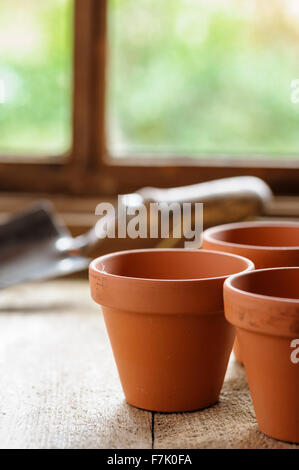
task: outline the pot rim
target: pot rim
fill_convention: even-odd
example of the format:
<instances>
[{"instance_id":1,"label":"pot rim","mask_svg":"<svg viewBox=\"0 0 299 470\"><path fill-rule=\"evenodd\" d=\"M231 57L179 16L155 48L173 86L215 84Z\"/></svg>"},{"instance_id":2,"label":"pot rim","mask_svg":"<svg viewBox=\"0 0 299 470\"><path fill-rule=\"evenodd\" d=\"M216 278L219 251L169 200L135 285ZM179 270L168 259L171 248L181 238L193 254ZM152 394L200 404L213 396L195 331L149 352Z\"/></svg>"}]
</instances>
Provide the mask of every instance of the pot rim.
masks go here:
<instances>
[{"instance_id":1,"label":"pot rim","mask_svg":"<svg viewBox=\"0 0 299 470\"><path fill-rule=\"evenodd\" d=\"M241 222L218 225L207 229L203 232L203 237L207 242L214 243L227 247L231 247L233 248L238 247L251 250L270 251L299 251L299 245L295 246L287 246L283 245L279 246L274 246L268 245L264 246L260 245L253 245L238 243L229 242L217 239L214 238L214 234L218 233L224 230L232 230L240 228L265 227L299 227L299 222L291 221L281 221L283 222L275 221L250 221L248 222Z\"/></svg>"},{"instance_id":2,"label":"pot rim","mask_svg":"<svg viewBox=\"0 0 299 470\"><path fill-rule=\"evenodd\" d=\"M255 273L260 272L287 270L299 270L299 266L287 266L285 267L278 267L258 269L250 270L252 271L241 272L228 277L224 283L224 288L232 291L236 293L245 297L248 297L259 300L262 300L266 302L280 302L278 303L284 302L294 304L299 306L299 299L275 296L260 294L253 293L236 287L232 285L232 284L236 278L242 277L246 275L255 275Z\"/></svg>"},{"instance_id":3,"label":"pot rim","mask_svg":"<svg viewBox=\"0 0 299 470\"><path fill-rule=\"evenodd\" d=\"M252 271L254 268L254 263L249 259L245 257L231 253L219 251L193 248L151 248L147 249L143 249L125 250L109 253L96 258L90 263L89 268L91 271L98 275L104 276L111 279L121 279L129 281L147 282L151 282L164 284L168 283L168 285L179 283L186 283L188 284L203 281L224 280L231 276ZM221 256L232 257L244 261L247 266L238 273L219 276L195 278L177 279L170 278L164 279L127 276L109 273L104 270L97 267L98 263L113 257L125 255L129 253L160 252L196 252L194 251L215 254L220 254Z\"/></svg>"}]
</instances>

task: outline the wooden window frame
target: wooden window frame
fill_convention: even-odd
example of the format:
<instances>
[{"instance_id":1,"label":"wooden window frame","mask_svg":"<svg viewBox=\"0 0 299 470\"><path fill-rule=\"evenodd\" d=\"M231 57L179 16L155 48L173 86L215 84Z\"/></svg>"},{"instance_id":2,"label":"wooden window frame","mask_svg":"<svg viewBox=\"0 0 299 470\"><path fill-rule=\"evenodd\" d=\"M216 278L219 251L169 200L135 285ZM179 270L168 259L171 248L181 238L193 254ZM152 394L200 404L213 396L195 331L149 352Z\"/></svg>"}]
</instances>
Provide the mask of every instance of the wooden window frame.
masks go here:
<instances>
[{"instance_id":1,"label":"wooden window frame","mask_svg":"<svg viewBox=\"0 0 299 470\"><path fill-rule=\"evenodd\" d=\"M106 52L106 30L107 0L74 0L74 82L73 105L73 142L71 152L62 159L58 160L52 157L45 158L42 162L9 162L7 158L2 158L0 165L0 187L2 191L16 191L79 194L80 195L113 195L132 191L141 186L150 185L165 187L191 184L216 178L240 175L252 175L260 177L270 184L276 194L299 194L299 161L287 162L256 161L251 163L247 160L232 160L181 158L158 159L142 158L109 159L105 141L105 91L106 79L105 74Z\"/></svg>"}]
</instances>

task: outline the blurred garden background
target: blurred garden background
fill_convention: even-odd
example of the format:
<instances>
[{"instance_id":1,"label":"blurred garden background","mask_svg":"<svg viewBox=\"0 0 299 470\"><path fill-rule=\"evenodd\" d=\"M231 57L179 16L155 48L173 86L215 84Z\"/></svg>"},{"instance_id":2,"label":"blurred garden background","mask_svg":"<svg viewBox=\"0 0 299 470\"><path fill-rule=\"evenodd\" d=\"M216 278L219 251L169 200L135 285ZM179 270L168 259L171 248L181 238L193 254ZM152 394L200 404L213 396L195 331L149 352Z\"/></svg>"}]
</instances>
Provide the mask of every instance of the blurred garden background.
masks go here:
<instances>
[{"instance_id":1,"label":"blurred garden background","mask_svg":"<svg viewBox=\"0 0 299 470\"><path fill-rule=\"evenodd\" d=\"M215 155L233 157L243 156L278 158L299 158L299 105L291 102L291 81L299 77L299 0L110 0L109 22L110 64L108 105L109 117L109 145L114 154L160 155L165 154L204 156Z\"/></svg>"},{"instance_id":2,"label":"blurred garden background","mask_svg":"<svg viewBox=\"0 0 299 470\"><path fill-rule=\"evenodd\" d=\"M73 0L0 0L0 155L20 154L38 157L61 154L70 149L71 141L72 90L73 24Z\"/></svg>"},{"instance_id":3,"label":"blurred garden background","mask_svg":"<svg viewBox=\"0 0 299 470\"><path fill-rule=\"evenodd\" d=\"M108 0L108 53L106 109L108 146L111 154L120 158L129 155L148 156L193 156L197 158L215 156L229 158L248 157L253 158L297 159L299 154L299 104L291 101L291 82L299 78L299 0ZM0 154L36 155L38 159L45 155L56 155L66 152L71 145L73 30L73 0L0 0Z\"/></svg>"}]
</instances>

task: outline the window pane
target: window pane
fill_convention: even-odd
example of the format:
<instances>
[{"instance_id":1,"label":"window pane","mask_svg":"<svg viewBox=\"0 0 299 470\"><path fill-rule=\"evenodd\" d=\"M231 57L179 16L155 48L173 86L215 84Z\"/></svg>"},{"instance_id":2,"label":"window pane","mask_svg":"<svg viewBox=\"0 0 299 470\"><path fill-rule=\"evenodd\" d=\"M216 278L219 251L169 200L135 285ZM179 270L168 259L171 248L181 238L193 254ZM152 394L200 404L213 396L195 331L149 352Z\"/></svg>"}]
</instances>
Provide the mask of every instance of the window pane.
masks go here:
<instances>
[{"instance_id":1,"label":"window pane","mask_svg":"<svg viewBox=\"0 0 299 470\"><path fill-rule=\"evenodd\" d=\"M69 150L71 144L72 84L72 26L73 0L14 0L0 1L0 155L40 156L61 154Z\"/></svg>"},{"instance_id":2,"label":"window pane","mask_svg":"<svg viewBox=\"0 0 299 470\"><path fill-rule=\"evenodd\" d=\"M299 79L298 57L299 53L299 0L146 0L145 0L109 0L109 46L110 60L108 74L108 139L110 151L114 156L137 155L190 155L196 157L218 156L222 158L248 158L297 159L299 154Z\"/></svg>"}]
</instances>

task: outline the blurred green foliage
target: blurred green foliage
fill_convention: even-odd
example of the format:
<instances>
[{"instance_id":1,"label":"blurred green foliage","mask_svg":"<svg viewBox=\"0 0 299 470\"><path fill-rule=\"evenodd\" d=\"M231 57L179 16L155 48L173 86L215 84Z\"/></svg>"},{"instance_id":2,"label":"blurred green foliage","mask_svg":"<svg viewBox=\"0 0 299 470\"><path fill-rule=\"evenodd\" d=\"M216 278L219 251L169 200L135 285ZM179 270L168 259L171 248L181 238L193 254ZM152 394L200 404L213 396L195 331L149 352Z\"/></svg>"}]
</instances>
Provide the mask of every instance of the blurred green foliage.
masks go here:
<instances>
[{"instance_id":1,"label":"blurred green foliage","mask_svg":"<svg viewBox=\"0 0 299 470\"><path fill-rule=\"evenodd\" d=\"M299 50L299 10L294 14L286 10L289 3L285 0L262 1L222 0L171 0L160 2L152 0L111 0L109 17L110 45L109 104L110 148L115 154L137 153L207 155L214 154L232 157L243 155L297 158L299 147L299 106L291 102L291 81L299 76L298 54Z\"/></svg>"},{"instance_id":2,"label":"blurred green foliage","mask_svg":"<svg viewBox=\"0 0 299 470\"><path fill-rule=\"evenodd\" d=\"M283 158L297 158L299 147L299 105L291 102L291 81L299 77L298 53L299 35L299 2L294 11L290 10L291 0L172 0L108 0L109 59L108 64L107 124L109 147L115 156L130 154L210 156L215 154L234 158L240 156ZM73 30L73 0L11 0L0 2L0 152L43 155L64 153L71 146Z\"/></svg>"},{"instance_id":3,"label":"blurred green foliage","mask_svg":"<svg viewBox=\"0 0 299 470\"><path fill-rule=\"evenodd\" d=\"M11 0L7 2L0 2L0 81L2 81L2 102L0 102L0 150L2 154L16 153L48 155L55 154L61 154L69 149L71 142L72 84L72 24L73 6L71 0L50 0L44 1L28 0L22 2L18 0Z\"/></svg>"}]
</instances>

